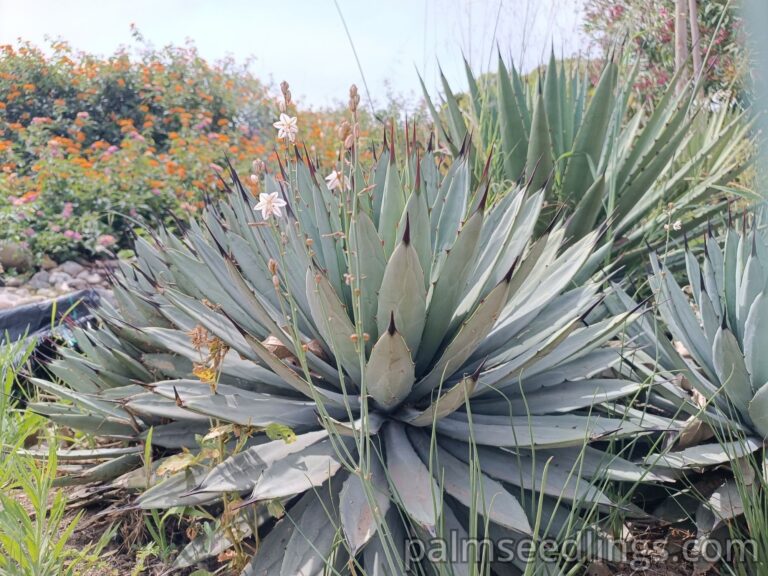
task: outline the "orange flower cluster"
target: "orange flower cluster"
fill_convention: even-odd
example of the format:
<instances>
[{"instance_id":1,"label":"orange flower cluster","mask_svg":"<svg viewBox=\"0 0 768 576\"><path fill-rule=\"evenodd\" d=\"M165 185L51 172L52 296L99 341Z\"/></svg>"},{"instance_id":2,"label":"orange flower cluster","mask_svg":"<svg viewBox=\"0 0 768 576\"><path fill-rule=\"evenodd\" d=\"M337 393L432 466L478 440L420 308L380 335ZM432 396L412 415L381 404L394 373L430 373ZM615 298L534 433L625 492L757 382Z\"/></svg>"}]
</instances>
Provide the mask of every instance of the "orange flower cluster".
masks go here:
<instances>
[{"instance_id":1,"label":"orange flower cluster","mask_svg":"<svg viewBox=\"0 0 768 576\"><path fill-rule=\"evenodd\" d=\"M44 254L59 260L85 253L96 254L126 246L142 224L175 223L172 214L182 216L200 210L205 196L217 193L218 176L225 157L246 174L253 160L261 159L274 166L275 132L272 124L279 113L265 86L242 67L229 60L210 65L190 46L155 49L140 48L135 55L122 51L104 59L74 51L64 42L52 43L49 55L29 44L0 46L0 228L4 230L3 238L27 243L39 258ZM301 141L321 164L335 165L339 149L335 132L344 112L300 112Z\"/></svg>"}]
</instances>

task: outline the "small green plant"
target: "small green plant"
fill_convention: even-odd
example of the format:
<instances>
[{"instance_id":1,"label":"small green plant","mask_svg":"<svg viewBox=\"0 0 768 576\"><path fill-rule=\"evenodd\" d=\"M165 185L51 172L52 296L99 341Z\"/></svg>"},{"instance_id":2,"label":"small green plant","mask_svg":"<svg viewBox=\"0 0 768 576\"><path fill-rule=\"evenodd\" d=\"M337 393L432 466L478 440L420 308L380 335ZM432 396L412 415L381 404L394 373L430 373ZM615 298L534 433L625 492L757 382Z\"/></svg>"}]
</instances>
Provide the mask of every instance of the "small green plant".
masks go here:
<instances>
[{"instance_id":1,"label":"small green plant","mask_svg":"<svg viewBox=\"0 0 768 576\"><path fill-rule=\"evenodd\" d=\"M49 447L47 457L42 462L28 455L24 449L25 443L31 438L40 437L46 433L46 421L32 412L19 409L15 397L18 392L17 372L24 366L35 344L23 340L13 344L5 344L0 349L0 383L2 387L0 395L0 446L3 462L0 472L0 574L11 576L74 576L100 564L99 554L115 534L113 530L107 530L98 541L86 546L75 548L70 545L70 540L80 521L81 513L71 518L66 515L67 498L62 491L56 488L57 466L56 437L48 430L47 442Z\"/></svg>"}]
</instances>

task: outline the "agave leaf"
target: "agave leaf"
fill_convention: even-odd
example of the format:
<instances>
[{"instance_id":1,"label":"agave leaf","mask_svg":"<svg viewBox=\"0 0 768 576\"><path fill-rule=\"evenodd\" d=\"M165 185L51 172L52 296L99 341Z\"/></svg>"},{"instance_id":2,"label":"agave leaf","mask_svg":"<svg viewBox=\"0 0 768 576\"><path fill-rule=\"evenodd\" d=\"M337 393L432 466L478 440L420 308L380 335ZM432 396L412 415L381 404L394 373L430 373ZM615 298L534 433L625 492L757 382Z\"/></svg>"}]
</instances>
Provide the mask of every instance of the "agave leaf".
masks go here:
<instances>
[{"instance_id":1,"label":"agave leaf","mask_svg":"<svg viewBox=\"0 0 768 576\"><path fill-rule=\"evenodd\" d=\"M384 520L389 532L385 545L379 532L375 533L371 541L363 550L363 556L367 576L406 576L405 557L409 539L402 520L395 507L390 507Z\"/></svg>"},{"instance_id":2,"label":"agave leaf","mask_svg":"<svg viewBox=\"0 0 768 576\"><path fill-rule=\"evenodd\" d=\"M736 304L736 331L739 336L743 336L746 322L750 308L759 295L764 289L766 285L766 272L763 267L757 254L753 251L747 258L743 274L737 295Z\"/></svg>"},{"instance_id":3,"label":"agave leaf","mask_svg":"<svg viewBox=\"0 0 768 576\"><path fill-rule=\"evenodd\" d=\"M749 374L745 363L743 354L735 337L729 329L721 327L717 332L713 345L714 367L720 381L728 397L740 414L747 417L747 407L753 395Z\"/></svg>"},{"instance_id":4,"label":"agave leaf","mask_svg":"<svg viewBox=\"0 0 768 576\"><path fill-rule=\"evenodd\" d=\"M239 511L234 518L225 523L217 519L210 530L203 530L184 547L175 560L172 566L173 571L194 566L200 562L209 558L217 556L241 541L251 536L255 529L271 519L265 507L254 510L250 508Z\"/></svg>"},{"instance_id":5,"label":"agave leaf","mask_svg":"<svg viewBox=\"0 0 768 576\"><path fill-rule=\"evenodd\" d=\"M273 529L269 532L251 561L242 572L240 576L263 576L281 573L281 567L286 558L286 549L293 534L298 531L297 527L301 521L311 502L317 499L317 495L314 491L310 491L299 499L297 503L286 510L285 517L278 521ZM325 514L321 510L320 515L325 518Z\"/></svg>"},{"instance_id":6,"label":"agave leaf","mask_svg":"<svg viewBox=\"0 0 768 576\"><path fill-rule=\"evenodd\" d=\"M547 117L547 110L545 100L540 82L539 81L537 94L534 100L530 138L527 154L525 177L530 190L536 191L545 187L547 192L551 188L552 174L554 167L554 161L552 153L553 148L549 123Z\"/></svg>"},{"instance_id":7,"label":"agave leaf","mask_svg":"<svg viewBox=\"0 0 768 576\"><path fill-rule=\"evenodd\" d=\"M507 528L525 534L532 535L533 533L523 508L514 496L504 489L502 484L492 479L481 471L472 472L466 464L438 446L434 453L434 460L431 459L430 440L426 434L409 429L409 437L422 461L429 465L435 479L439 479L444 491L470 509L475 509L488 520Z\"/></svg>"},{"instance_id":8,"label":"agave leaf","mask_svg":"<svg viewBox=\"0 0 768 576\"><path fill-rule=\"evenodd\" d=\"M125 410L111 403L100 400L91 395L78 393L52 382L36 378L30 378L30 381L36 386L57 396L68 400L88 411L92 411L101 414L106 417L112 418L116 422L120 422L131 426L131 417Z\"/></svg>"},{"instance_id":9,"label":"agave leaf","mask_svg":"<svg viewBox=\"0 0 768 576\"><path fill-rule=\"evenodd\" d=\"M390 160L388 165L384 184L380 220L378 224L378 233L384 243L384 251L387 258L392 254L398 235L398 225L406 204L393 152L390 152Z\"/></svg>"},{"instance_id":10,"label":"agave leaf","mask_svg":"<svg viewBox=\"0 0 768 576\"><path fill-rule=\"evenodd\" d=\"M389 328L383 331L381 336L374 346L365 369L365 383L367 394L371 396L378 406L387 411L391 410L403 402L411 391L415 378L415 367L411 358L411 354L403 337L396 329L394 319L394 314L392 314Z\"/></svg>"},{"instance_id":11,"label":"agave leaf","mask_svg":"<svg viewBox=\"0 0 768 576\"><path fill-rule=\"evenodd\" d=\"M746 438L741 440L719 443L697 445L677 452L667 452L661 455L651 454L645 458L645 463L650 466L659 466L674 469L702 468L725 463L740 458L760 449L762 443L754 438Z\"/></svg>"},{"instance_id":12,"label":"agave leaf","mask_svg":"<svg viewBox=\"0 0 768 576\"><path fill-rule=\"evenodd\" d=\"M476 457L481 472L499 481L519 486L527 490L538 490L551 496L579 503L583 506L594 504L609 506L613 504L611 500L593 484L582 479L578 460L570 469L554 457L562 450L554 450L545 456L536 450L534 459L531 452L523 451L517 454L484 446L476 446L473 451L468 443L454 442L439 442L442 448L465 463ZM546 483L543 471L547 466ZM547 465L551 456L552 462Z\"/></svg>"},{"instance_id":13,"label":"agave leaf","mask_svg":"<svg viewBox=\"0 0 768 576\"><path fill-rule=\"evenodd\" d=\"M406 225L402 242L400 242L387 263L379 294L377 318L378 333L383 336L390 327L392 315L394 315L394 323L404 339L413 358L417 354L425 324L426 314L426 293L424 277L416 250L411 243L409 226Z\"/></svg>"},{"instance_id":14,"label":"agave leaf","mask_svg":"<svg viewBox=\"0 0 768 576\"><path fill-rule=\"evenodd\" d=\"M568 161L563 178L563 192L566 198L575 198L583 191L587 190L594 180L592 166L598 165L603 145L605 141L610 121L610 115L609 111L613 109L615 98L615 90L617 75L617 65L610 60L603 70L601 77L596 87L578 131L573 145L572 154Z\"/></svg>"},{"instance_id":15,"label":"agave leaf","mask_svg":"<svg viewBox=\"0 0 768 576\"><path fill-rule=\"evenodd\" d=\"M753 390L758 390L768 382L768 342L768 291L763 290L753 303L745 323L744 334L744 352L747 368L750 375Z\"/></svg>"},{"instance_id":16,"label":"agave leaf","mask_svg":"<svg viewBox=\"0 0 768 576\"><path fill-rule=\"evenodd\" d=\"M516 416L530 414L542 415L572 412L576 410L615 400L636 393L643 385L628 380L596 378L577 381L565 381L556 386L543 388L531 393L526 394L522 397L511 397L500 403L498 398L492 396L486 402L479 404L478 409L489 414L511 414Z\"/></svg>"},{"instance_id":17,"label":"agave leaf","mask_svg":"<svg viewBox=\"0 0 768 576\"><path fill-rule=\"evenodd\" d=\"M312 385L308 383L293 370L285 364L274 354L264 346L264 344L245 333L244 338L257 356L263 360L265 364L289 384L302 393L311 398L319 397L329 401L340 406L348 405L352 407L356 407L360 404L354 397L342 396Z\"/></svg>"},{"instance_id":18,"label":"agave leaf","mask_svg":"<svg viewBox=\"0 0 768 576\"><path fill-rule=\"evenodd\" d=\"M427 315L418 357L420 369L429 364L440 345L458 304L465 284L474 265L474 259L483 222L483 211L477 211L468 219L447 256L439 276L430 293Z\"/></svg>"},{"instance_id":19,"label":"agave leaf","mask_svg":"<svg viewBox=\"0 0 768 576\"><path fill-rule=\"evenodd\" d=\"M334 445L328 438L313 444L298 452L293 452L267 466L257 480L251 495L246 501L247 503L286 497L301 493L323 484L337 472L341 466L335 451Z\"/></svg>"},{"instance_id":20,"label":"agave leaf","mask_svg":"<svg viewBox=\"0 0 768 576\"><path fill-rule=\"evenodd\" d=\"M386 464L390 487L393 497L412 520L425 529L431 534L435 534L435 527L439 518L440 508L435 499L440 497L440 490L429 471L424 465L411 444L402 425L391 421L384 429L384 436L386 444Z\"/></svg>"},{"instance_id":21,"label":"agave leaf","mask_svg":"<svg viewBox=\"0 0 768 576\"><path fill-rule=\"evenodd\" d=\"M418 74L424 100L430 113L434 125L440 136L440 140L445 142L449 147L453 156L458 153L457 143L453 142L447 133L441 118L435 106L423 80L420 74Z\"/></svg>"},{"instance_id":22,"label":"agave leaf","mask_svg":"<svg viewBox=\"0 0 768 576\"><path fill-rule=\"evenodd\" d=\"M373 537L377 530L377 524L384 521L390 506L390 501L387 482L382 466L378 458L374 456L370 460L369 478L366 480L372 493L373 502L372 506L360 476L353 473L346 479L339 495L339 512L344 533L352 555L356 555Z\"/></svg>"},{"instance_id":23,"label":"agave leaf","mask_svg":"<svg viewBox=\"0 0 768 576\"><path fill-rule=\"evenodd\" d=\"M731 521L744 513L746 505L742 497L743 488L740 488L739 483L733 479L728 479L718 488L712 494L705 503L701 503L696 515L696 523L701 536L702 528L706 527L703 533L710 533L723 524ZM711 514L712 518L705 518Z\"/></svg>"},{"instance_id":24,"label":"agave leaf","mask_svg":"<svg viewBox=\"0 0 768 576\"><path fill-rule=\"evenodd\" d=\"M141 446L129 446L131 447L111 448L85 449L74 449L57 451L57 459L63 461L73 461L107 459L111 459L120 456L141 453L142 449ZM49 455L49 449L17 449L16 454L28 457L46 459Z\"/></svg>"},{"instance_id":25,"label":"agave leaf","mask_svg":"<svg viewBox=\"0 0 768 576\"><path fill-rule=\"evenodd\" d=\"M427 195L418 181L408 200L406 208L401 217L399 225L399 230L405 230L406 224L410 224L410 237L418 255L425 282L425 288L428 289L433 255L430 228L430 216ZM421 177L419 168L417 178Z\"/></svg>"},{"instance_id":26,"label":"agave leaf","mask_svg":"<svg viewBox=\"0 0 768 576\"><path fill-rule=\"evenodd\" d=\"M434 421L442 418L455 411L465 404L471 396L477 384L477 374L473 374L465 377L456 385L433 401L431 405L425 409L420 411L412 409L408 409L400 415L400 419L412 426L423 427L432 425Z\"/></svg>"},{"instance_id":27,"label":"agave leaf","mask_svg":"<svg viewBox=\"0 0 768 576\"><path fill-rule=\"evenodd\" d=\"M190 490L194 488L206 474L208 466L201 464L196 464L172 475L153 486L140 495L136 502L141 509L165 509L181 505L193 506L219 499L219 495L203 493L189 494Z\"/></svg>"},{"instance_id":28,"label":"agave leaf","mask_svg":"<svg viewBox=\"0 0 768 576\"><path fill-rule=\"evenodd\" d=\"M312 425L316 420L315 416L316 408L315 402L283 399L269 394L246 394L242 392L238 394L226 394L220 393L188 398L180 392L179 396L184 408L208 417L245 426L261 427L273 423L278 423L292 427Z\"/></svg>"},{"instance_id":29,"label":"agave leaf","mask_svg":"<svg viewBox=\"0 0 768 576\"><path fill-rule=\"evenodd\" d=\"M438 421L435 426L437 431L445 436L466 442L472 438L477 444L497 447L538 448L552 448L582 445L585 441L599 438L606 439L636 434L643 430L638 426L622 420L598 416L580 416L574 415L511 417L474 415L472 427L467 423L466 414L455 413Z\"/></svg>"},{"instance_id":30,"label":"agave leaf","mask_svg":"<svg viewBox=\"0 0 768 576\"><path fill-rule=\"evenodd\" d=\"M516 96L512 81L499 53L497 86L498 90L497 98L498 102L499 126L502 143L502 155L505 177L514 181L518 180L525 165L528 147L528 132L525 126L524 117L519 100Z\"/></svg>"},{"instance_id":31,"label":"agave leaf","mask_svg":"<svg viewBox=\"0 0 768 576\"><path fill-rule=\"evenodd\" d=\"M319 419L322 426L331 434L352 438L359 437L363 430L370 436L377 435L385 421L385 417L381 414L377 412L368 412L366 415L365 425L364 426L362 417L356 420L350 421L340 421L327 415Z\"/></svg>"},{"instance_id":32,"label":"agave leaf","mask_svg":"<svg viewBox=\"0 0 768 576\"><path fill-rule=\"evenodd\" d=\"M283 576L294 576L304 574L318 574L328 569L328 560L337 536L337 519L336 515L338 495L335 491L335 483L330 483L310 493L313 497L301 517L296 523L296 528L291 535L284 551L284 559L279 574Z\"/></svg>"},{"instance_id":33,"label":"agave leaf","mask_svg":"<svg viewBox=\"0 0 768 576\"><path fill-rule=\"evenodd\" d=\"M324 274L308 269L306 273L306 289L309 300L309 304L313 320L324 340L330 348L330 353L351 377L353 386L360 381L361 374L359 353L355 342L352 338L356 331L344 305Z\"/></svg>"},{"instance_id":34,"label":"agave leaf","mask_svg":"<svg viewBox=\"0 0 768 576\"><path fill-rule=\"evenodd\" d=\"M572 241L579 240L593 230L603 206L603 200L605 193L605 172L602 172L595 180L581 197L576 200L576 206L566 228L566 237Z\"/></svg>"},{"instance_id":35,"label":"agave leaf","mask_svg":"<svg viewBox=\"0 0 768 576\"><path fill-rule=\"evenodd\" d=\"M671 272L661 263L655 255L651 255L651 263L655 274L652 284L653 289L660 292L656 300L660 309L668 324L670 330L675 338L683 343L694 359L704 368L710 371L706 374L713 380L715 372L712 358L711 349L685 296L673 277Z\"/></svg>"},{"instance_id":36,"label":"agave leaf","mask_svg":"<svg viewBox=\"0 0 768 576\"><path fill-rule=\"evenodd\" d=\"M457 159L452 178L444 181L437 199L431 210L430 223L432 229L433 247L434 252L431 273L431 278L433 282L441 272L443 264L447 256L447 252L454 243L459 233L461 220L464 218L468 199L470 195L470 183L471 183L468 158L464 156Z\"/></svg>"},{"instance_id":37,"label":"agave leaf","mask_svg":"<svg viewBox=\"0 0 768 576\"><path fill-rule=\"evenodd\" d=\"M479 344L488 334L495 324L507 298L509 286L509 275L478 305L474 313L465 321L441 354L439 359L429 373L418 382L413 390L412 397L417 399L428 393L456 371L469 359Z\"/></svg>"},{"instance_id":38,"label":"agave leaf","mask_svg":"<svg viewBox=\"0 0 768 576\"><path fill-rule=\"evenodd\" d=\"M277 440L250 447L229 457L209 471L194 488L193 492L242 492L252 489L265 469L291 454L302 451L316 443L327 438L328 434L325 430L300 434L290 443L283 440Z\"/></svg>"},{"instance_id":39,"label":"agave leaf","mask_svg":"<svg viewBox=\"0 0 768 576\"><path fill-rule=\"evenodd\" d=\"M749 403L748 407L748 411L755 429L761 434L763 438L768 438L768 382L759 389Z\"/></svg>"},{"instance_id":40,"label":"agave leaf","mask_svg":"<svg viewBox=\"0 0 768 576\"><path fill-rule=\"evenodd\" d=\"M351 252L349 256L351 273L360 286L360 310L361 318L357 320L362 322L363 332L368 334L373 342L378 338L376 316L378 305L378 295L386 265L386 261L381 240L371 219L366 213L361 211L352 221L349 235Z\"/></svg>"},{"instance_id":41,"label":"agave leaf","mask_svg":"<svg viewBox=\"0 0 768 576\"><path fill-rule=\"evenodd\" d=\"M449 85L441 69L439 70L440 78L444 93L445 100L448 112L449 125L451 132L451 136L454 142L460 142L464 140L467 132L467 128L461 111L459 107L458 102Z\"/></svg>"}]
</instances>

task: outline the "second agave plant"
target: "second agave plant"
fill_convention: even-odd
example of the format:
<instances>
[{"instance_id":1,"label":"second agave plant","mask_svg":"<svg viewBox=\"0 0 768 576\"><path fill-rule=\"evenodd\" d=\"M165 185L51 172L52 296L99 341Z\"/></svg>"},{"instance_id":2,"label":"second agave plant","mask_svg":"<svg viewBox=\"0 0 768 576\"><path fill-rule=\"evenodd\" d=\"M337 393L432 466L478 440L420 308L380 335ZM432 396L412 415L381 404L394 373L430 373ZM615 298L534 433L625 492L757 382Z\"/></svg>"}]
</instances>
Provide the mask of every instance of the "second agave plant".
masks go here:
<instances>
[{"instance_id":1,"label":"second agave plant","mask_svg":"<svg viewBox=\"0 0 768 576\"><path fill-rule=\"evenodd\" d=\"M611 367L621 360L621 349L604 345L636 315L632 312L587 321L599 300L600 279L579 286L572 282L592 253L599 231L567 245L564 224L555 221L536 241L532 237L545 192L516 188L490 205L488 175L474 188L466 155L442 171L429 148L398 163L393 147L382 149L370 174L356 165L353 145L345 154L346 164L324 182L299 150L278 177L262 172L258 196L233 173L226 197L212 204L181 238L161 231L153 243L138 240L136 264L123 264L115 289L119 310L103 309L101 328L77 333L82 351L69 350L49 367L62 383L37 379L40 388L65 401L37 403L32 408L62 423L118 441L148 440L158 449L185 451L118 478L115 485L147 488L137 501L144 508L209 505L225 512L210 530L194 539L175 563L178 568L235 546L258 531L261 543L242 575L457 573L492 573L518 574L526 563L498 564L487 557L419 558L406 567L408 544L445 534L518 540L562 533L577 524L572 510L607 512L618 504L599 485L606 479L635 482L656 477L631 462L587 445L638 434L642 427L621 417L616 402L637 393L641 385L616 376ZM128 447L84 477L105 480L136 466L137 452Z\"/></svg>"},{"instance_id":2,"label":"second agave plant","mask_svg":"<svg viewBox=\"0 0 768 576\"><path fill-rule=\"evenodd\" d=\"M445 101L444 112L439 112L425 89L424 93L441 141L454 155L459 153L459 143L470 137L474 154L474 175L479 176L484 155L493 150L497 151L491 168L499 180L528 181L533 189L545 188L547 203L571 216L567 231L572 241L588 234L600 222L607 219L612 224L600 243L618 260L633 267L642 264L646 241L657 247L666 243L669 235L680 236L678 220L682 220L689 233L705 228L707 220L724 210L726 194L745 193L737 178L750 163L751 143L750 127L743 110L731 102L712 112L696 100L697 86L677 92L675 78L655 106L632 98L633 72L624 72L613 56L607 59L597 82L589 82L588 62L558 63L552 54L549 64L526 76L499 58L497 73L476 77L467 64L468 94L464 108L443 76L442 83Z\"/></svg>"}]
</instances>

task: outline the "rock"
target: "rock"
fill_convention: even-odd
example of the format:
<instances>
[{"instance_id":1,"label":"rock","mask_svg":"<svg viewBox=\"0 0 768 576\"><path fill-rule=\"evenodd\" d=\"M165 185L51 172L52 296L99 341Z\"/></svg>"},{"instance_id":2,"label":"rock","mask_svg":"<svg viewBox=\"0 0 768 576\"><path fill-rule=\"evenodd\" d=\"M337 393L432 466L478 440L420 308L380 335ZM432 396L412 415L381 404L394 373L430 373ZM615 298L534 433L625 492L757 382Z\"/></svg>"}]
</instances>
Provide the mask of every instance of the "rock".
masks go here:
<instances>
[{"instance_id":1,"label":"rock","mask_svg":"<svg viewBox=\"0 0 768 576\"><path fill-rule=\"evenodd\" d=\"M73 278L70 274L60 270L61 269L57 269L49 274L48 284L52 285L56 285L71 282Z\"/></svg>"},{"instance_id":2,"label":"rock","mask_svg":"<svg viewBox=\"0 0 768 576\"><path fill-rule=\"evenodd\" d=\"M31 270L34 264L34 260L33 255L29 248L20 243L12 242L2 242L0 245L0 264L5 270L14 269L18 272L25 272Z\"/></svg>"},{"instance_id":3,"label":"rock","mask_svg":"<svg viewBox=\"0 0 768 576\"><path fill-rule=\"evenodd\" d=\"M46 270L41 270L33 275L27 284L28 287L36 290L48 288L49 284L49 274Z\"/></svg>"},{"instance_id":4,"label":"rock","mask_svg":"<svg viewBox=\"0 0 768 576\"><path fill-rule=\"evenodd\" d=\"M20 300L16 295L6 292L0 292L0 310L4 309L8 309L16 306Z\"/></svg>"},{"instance_id":5,"label":"rock","mask_svg":"<svg viewBox=\"0 0 768 576\"><path fill-rule=\"evenodd\" d=\"M76 278L72 280L72 281L68 283L69 287L75 290L82 290L88 287L88 282L84 279L80 278Z\"/></svg>"},{"instance_id":6,"label":"rock","mask_svg":"<svg viewBox=\"0 0 768 576\"><path fill-rule=\"evenodd\" d=\"M67 274L71 277L75 277L79 274L85 270L85 267L73 261L68 261L61 264L58 268L58 270Z\"/></svg>"},{"instance_id":7,"label":"rock","mask_svg":"<svg viewBox=\"0 0 768 576\"><path fill-rule=\"evenodd\" d=\"M40 261L40 265L43 270L50 270L56 267L56 262L47 255L44 255Z\"/></svg>"},{"instance_id":8,"label":"rock","mask_svg":"<svg viewBox=\"0 0 768 576\"><path fill-rule=\"evenodd\" d=\"M47 289L42 289L37 291L37 296L45 298L54 298L58 296L58 294L53 290L49 288L45 288Z\"/></svg>"},{"instance_id":9,"label":"rock","mask_svg":"<svg viewBox=\"0 0 768 576\"><path fill-rule=\"evenodd\" d=\"M95 273L92 273L83 279L89 284L100 284L103 280L101 276L100 275Z\"/></svg>"},{"instance_id":10,"label":"rock","mask_svg":"<svg viewBox=\"0 0 768 576\"><path fill-rule=\"evenodd\" d=\"M13 277L9 277L5 278L5 286L15 288L22 286L24 284L24 280L21 277L15 276Z\"/></svg>"}]
</instances>

